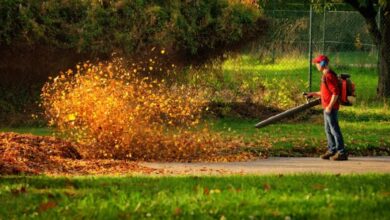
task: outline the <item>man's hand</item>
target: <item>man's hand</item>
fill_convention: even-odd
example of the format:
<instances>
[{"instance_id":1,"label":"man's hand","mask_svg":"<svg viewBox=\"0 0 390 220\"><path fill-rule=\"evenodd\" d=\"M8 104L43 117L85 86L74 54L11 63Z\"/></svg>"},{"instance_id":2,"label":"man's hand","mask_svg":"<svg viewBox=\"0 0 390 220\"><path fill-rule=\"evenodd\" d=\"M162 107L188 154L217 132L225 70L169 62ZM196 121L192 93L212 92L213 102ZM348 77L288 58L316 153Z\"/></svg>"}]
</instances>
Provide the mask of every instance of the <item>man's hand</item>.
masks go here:
<instances>
[{"instance_id":1,"label":"man's hand","mask_svg":"<svg viewBox=\"0 0 390 220\"><path fill-rule=\"evenodd\" d=\"M307 94L306 92L306 96L309 98L314 97L320 97L321 95L321 93L319 92L309 92Z\"/></svg>"},{"instance_id":2,"label":"man's hand","mask_svg":"<svg viewBox=\"0 0 390 220\"><path fill-rule=\"evenodd\" d=\"M325 108L325 112L328 114L330 114L332 110L332 107L328 106Z\"/></svg>"},{"instance_id":3,"label":"man's hand","mask_svg":"<svg viewBox=\"0 0 390 220\"><path fill-rule=\"evenodd\" d=\"M334 105L337 101L338 97L338 95L332 95L331 101L330 101L329 105L325 108L325 112L328 114L330 114L330 112L331 112Z\"/></svg>"}]
</instances>

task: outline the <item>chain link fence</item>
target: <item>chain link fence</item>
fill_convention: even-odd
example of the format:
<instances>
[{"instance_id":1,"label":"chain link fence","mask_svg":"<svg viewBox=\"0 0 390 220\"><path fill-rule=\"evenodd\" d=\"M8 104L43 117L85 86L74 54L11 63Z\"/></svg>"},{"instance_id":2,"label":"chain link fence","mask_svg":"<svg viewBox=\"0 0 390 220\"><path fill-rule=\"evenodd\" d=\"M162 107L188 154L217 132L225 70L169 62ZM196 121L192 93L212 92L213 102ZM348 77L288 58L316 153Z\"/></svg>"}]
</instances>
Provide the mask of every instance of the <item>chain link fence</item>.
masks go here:
<instances>
[{"instance_id":1,"label":"chain link fence","mask_svg":"<svg viewBox=\"0 0 390 220\"><path fill-rule=\"evenodd\" d=\"M318 90L320 75L311 63L312 58L319 54L326 54L330 59L330 66L338 73L348 73L353 76L353 80L359 82L357 92L363 94L365 99L371 99L375 94L377 84L378 66L378 51L376 46L371 38L364 19L361 15L347 4L323 4L282 3L274 4L268 7L264 11L270 22L270 31L265 42L257 42L256 47L256 52L258 55L258 60L265 66L274 66L275 72L282 76L286 76L293 79L302 79L308 83L304 86L310 90Z\"/></svg>"}]
</instances>

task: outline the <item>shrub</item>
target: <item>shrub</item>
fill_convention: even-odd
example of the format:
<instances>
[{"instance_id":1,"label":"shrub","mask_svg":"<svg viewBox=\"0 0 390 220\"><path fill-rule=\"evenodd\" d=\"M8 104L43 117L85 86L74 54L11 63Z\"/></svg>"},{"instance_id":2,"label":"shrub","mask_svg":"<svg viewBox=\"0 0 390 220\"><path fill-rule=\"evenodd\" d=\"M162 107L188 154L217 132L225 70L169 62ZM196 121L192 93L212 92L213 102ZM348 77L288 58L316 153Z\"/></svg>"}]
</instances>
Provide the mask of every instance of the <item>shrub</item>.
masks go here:
<instances>
[{"instance_id":1,"label":"shrub","mask_svg":"<svg viewBox=\"0 0 390 220\"><path fill-rule=\"evenodd\" d=\"M270 107L276 109L288 109L304 102L304 97L300 95L302 92L302 85L307 84L301 80L292 80L288 78L279 77L277 78L270 78L265 75L263 76L254 70L247 70L246 67L249 66L253 67L260 64L254 63L246 63L239 58L229 58L226 60L214 60L206 65L196 68L190 68L187 72L189 85L199 85L212 94L210 101L218 103L247 103L249 107L254 104L259 106ZM226 62L229 62L228 67L226 67Z\"/></svg>"},{"instance_id":2,"label":"shrub","mask_svg":"<svg viewBox=\"0 0 390 220\"><path fill-rule=\"evenodd\" d=\"M56 0L41 1L29 0L1 0L0 9L0 21L1 25L0 34L0 45L6 44L11 45L16 42L27 42L31 44L45 44L58 48L73 48L83 52L92 52L96 54L110 53L116 50L120 50L129 54L133 54L151 46L159 46L192 54L203 48L213 49L218 45L241 41L248 35L258 35L263 26L258 25L262 18L261 12L258 8L257 4L244 1L218 0L206 1L202 0L190 1L174 0L170 1L152 0L148 1L142 0L91 1L73 0L60 1Z\"/></svg>"},{"instance_id":3,"label":"shrub","mask_svg":"<svg viewBox=\"0 0 390 220\"><path fill-rule=\"evenodd\" d=\"M265 105L274 107L282 109L288 109L297 105L303 103L304 100L302 95L302 91L300 86L305 83L302 81L295 82L291 82L291 80L284 78L281 79L277 78L263 80L263 84L265 88L265 92L263 94L262 100Z\"/></svg>"}]
</instances>

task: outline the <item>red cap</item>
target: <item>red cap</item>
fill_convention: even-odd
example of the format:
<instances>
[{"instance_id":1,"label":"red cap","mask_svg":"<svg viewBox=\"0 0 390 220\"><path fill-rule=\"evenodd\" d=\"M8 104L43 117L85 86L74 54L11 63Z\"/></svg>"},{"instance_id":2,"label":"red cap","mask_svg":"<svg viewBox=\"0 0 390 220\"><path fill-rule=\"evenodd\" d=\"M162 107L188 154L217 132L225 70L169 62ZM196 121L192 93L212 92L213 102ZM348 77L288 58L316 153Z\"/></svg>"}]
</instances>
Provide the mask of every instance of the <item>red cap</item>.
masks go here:
<instances>
[{"instance_id":1,"label":"red cap","mask_svg":"<svg viewBox=\"0 0 390 220\"><path fill-rule=\"evenodd\" d=\"M313 63L319 63L323 61L326 61L328 64L329 60L328 57L324 55L321 55L317 56L314 60L313 58Z\"/></svg>"}]
</instances>

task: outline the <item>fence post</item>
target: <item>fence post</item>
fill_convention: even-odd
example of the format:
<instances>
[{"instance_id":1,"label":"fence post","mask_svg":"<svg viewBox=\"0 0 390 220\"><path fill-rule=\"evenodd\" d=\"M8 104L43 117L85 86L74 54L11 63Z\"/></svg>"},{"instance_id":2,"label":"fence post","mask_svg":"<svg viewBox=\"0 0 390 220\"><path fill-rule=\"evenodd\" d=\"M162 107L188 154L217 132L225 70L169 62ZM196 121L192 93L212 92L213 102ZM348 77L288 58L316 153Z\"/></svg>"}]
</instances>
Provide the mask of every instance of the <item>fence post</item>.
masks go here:
<instances>
[{"instance_id":1,"label":"fence post","mask_svg":"<svg viewBox=\"0 0 390 220\"><path fill-rule=\"evenodd\" d=\"M380 45L376 45L377 53L377 73L379 77L380 71L380 52L381 48ZM378 16L377 25L380 32L381 30L381 25L382 27L381 23L382 10L380 9L382 9L379 5L378 12Z\"/></svg>"},{"instance_id":2,"label":"fence post","mask_svg":"<svg viewBox=\"0 0 390 220\"><path fill-rule=\"evenodd\" d=\"M275 43L276 42L272 41L272 59L271 63L274 64L275 64ZM275 1L272 1L272 15L274 20L276 18L275 13L276 8L275 3Z\"/></svg>"},{"instance_id":3,"label":"fence post","mask_svg":"<svg viewBox=\"0 0 390 220\"><path fill-rule=\"evenodd\" d=\"M323 12L323 37L322 41L323 39L322 46L322 54L325 54L325 43L326 27L326 4L325 6L326 2L327 1L324 1Z\"/></svg>"},{"instance_id":4,"label":"fence post","mask_svg":"<svg viewBox=\"0 0 390 220\"><path fill-rule=\"evenodd\" d=\"M312 58L312 28L313 12L313 8L311 3L310 5L310 11L309 28L309 66L309 78L308 76L309 84L309 91L312 91Z\"/></svg>"}]
</instances>

